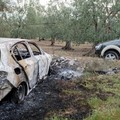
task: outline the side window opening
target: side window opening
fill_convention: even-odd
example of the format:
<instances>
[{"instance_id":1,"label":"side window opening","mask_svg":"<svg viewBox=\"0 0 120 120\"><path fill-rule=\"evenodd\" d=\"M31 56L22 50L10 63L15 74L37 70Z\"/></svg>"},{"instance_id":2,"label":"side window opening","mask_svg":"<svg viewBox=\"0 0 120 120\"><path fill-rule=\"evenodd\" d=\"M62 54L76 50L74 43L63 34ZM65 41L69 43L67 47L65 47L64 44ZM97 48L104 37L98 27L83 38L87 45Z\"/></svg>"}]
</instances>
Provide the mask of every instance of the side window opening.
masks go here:
<instances>
[{"instance_id":1,"label":"side window opening","mask_svg":"<svg viewBox=\"0 0 120 120\"><path fill-rule=\"evenodd\" d=\"M35 56L37 55L41 55L42 53L39 48L38 46L33 43L30 43L29 41L29 45L32 51Z\"/></svg>"},{"instance_id":2,"label":"side window opening","mask_svg":"<svg viewBox=\"0 0 120 120\"><path fill-rule=\"evenodd\" d=\"M27 47L24 43L18 43L18 45L17 43L13 49L13 53L16 60L19 61L23 59L25 59L31 57L30 53Z\"/></svg>"},{"instance_id":3,"label":"side window opening","mask_svg":"<svg viewBox=\"0 0 120 120\"><path fill-rule=\"evenodd\" d=\"M15 57L17 61L22 60L22 56L21 56L19 51L15 45L15 47L13 51L14 57Z\"/></svg>"}]
</instances>

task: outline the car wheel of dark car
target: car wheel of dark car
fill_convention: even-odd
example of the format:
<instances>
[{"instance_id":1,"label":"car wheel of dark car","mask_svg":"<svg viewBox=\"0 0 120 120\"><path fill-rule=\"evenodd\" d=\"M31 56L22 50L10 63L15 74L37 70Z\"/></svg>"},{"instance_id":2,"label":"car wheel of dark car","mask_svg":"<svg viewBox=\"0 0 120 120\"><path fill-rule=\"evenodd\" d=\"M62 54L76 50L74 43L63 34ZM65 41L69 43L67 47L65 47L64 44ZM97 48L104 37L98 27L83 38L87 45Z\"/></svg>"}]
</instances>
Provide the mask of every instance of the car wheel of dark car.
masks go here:
<instances>
[{"instance_id":1,"label":"car wheel of dark car","mask_svg":"<svg viewBox=\"0 0 120 120\"><path fill-rule=\"evenodd\" d=\"M19 103L23 101L25 96L26 91L25 86L24 84L20 84L16 90L15 88L12 92L11 101L15 103Z\"/></svg>"},{"instance_id":2,"label":"car wheel of dark car","mask_svg":"<svg viewBox=\"0 0 120 120\"><path fill-rule=\"evenodd\" d=\"M107 51L104 56L105 59L110 60L115 60L119 59L119 56L117 52L113 51Z\"/></svg>"}]
</instances>

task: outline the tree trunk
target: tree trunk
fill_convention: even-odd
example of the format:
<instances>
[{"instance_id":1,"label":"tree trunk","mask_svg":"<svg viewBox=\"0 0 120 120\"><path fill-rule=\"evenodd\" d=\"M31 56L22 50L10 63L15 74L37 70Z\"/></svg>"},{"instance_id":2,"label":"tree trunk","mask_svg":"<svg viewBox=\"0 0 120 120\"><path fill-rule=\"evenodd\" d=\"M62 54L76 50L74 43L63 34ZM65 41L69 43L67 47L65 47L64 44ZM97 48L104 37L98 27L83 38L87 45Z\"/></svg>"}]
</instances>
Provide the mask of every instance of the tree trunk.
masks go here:
<instances>
[{"instance_id":1,"label":"tree trunk","mask_svg":"<svg viewBox=\"0 0 120 120\"><path fill-rule=\"evenodd\" d=\"M66 45L61 49L66 50L74 50L72 47L72 42L70 41L66 41Z\"/></svg>"},{"instance_id":2,"label":"tree trunk","mask_svg":"<svg viewBox=\"0 0 120 120\"><path fill-rule=\"evenodd\" d=\"M45 39L43 36L41 39L39 35L39 41L44 41Z\"/></svg>"},{"instance_id":3,"label":"tree trunk","mask_svg":"<svg viewBox=\"0 0 120 120\"><path fill-rule=\"evenodd\" d=\"M51 41L51 46L54 46L55 44L55 38L52 38Z\"/></svg>"},{"instance_id":4,"label":"tree trunk","mask_svg":"<svg viewBox=\"0 0 120 120\"><path fill-rule=\"evenodd\" d=\"M40 35L39 37L39 41L41 41Z\"/></svg>"}]
</instances>

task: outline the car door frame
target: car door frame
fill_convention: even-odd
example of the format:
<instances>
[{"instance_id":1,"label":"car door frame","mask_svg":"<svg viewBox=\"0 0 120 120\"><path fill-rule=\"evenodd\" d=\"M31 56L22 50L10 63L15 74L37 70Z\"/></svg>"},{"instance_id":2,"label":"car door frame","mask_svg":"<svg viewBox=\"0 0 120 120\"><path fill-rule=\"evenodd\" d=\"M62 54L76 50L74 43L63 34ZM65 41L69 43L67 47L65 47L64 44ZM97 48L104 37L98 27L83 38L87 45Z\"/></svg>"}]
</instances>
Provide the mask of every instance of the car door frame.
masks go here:
<instances>
[{"instance_id":1,"label":"car door frame","mask_svg":"<svg viewBox=\"0 0 120 120\"><path fill-rule=\"evenodd\" d=\"M45 54L45 53L36 43L32 42L29 41L28 44L31 50L34 57L38 60L39 64L39 77L40 81L43 77L45 77L47 72L46 71L47 67L48 69L48 60L46 55ZM33 51L29 44L32 44L33 45L39 50L40 54L38 55L34 55Z\"/></svg>"},{"instance_id":2,"label":"car door frame","mask_svg":"<svg viewBox=\"0 0 120 120\"><path fill-rule=\"evenodd\" d=\"M29 66L25 66L21 65L20 61L23 61L24 65L26 63L27 65L30 64L26 62L29 61L30 60L27 60L31 58L31 62L32 60L34 65L34 60L31 50L28 45L27 41L21 41L16 43L11 47L11 50L12 56L17 63L22 69L26 77L27 83L28 81L29 87L30 89L34 87L37 82L37 81L33 84L31 83L35 80L32 80L34 76L33 72L32 75L33 73L32 78L30 78L28 73L26 72L25 67L27 67ZM28 51L30 55L30 57L25 59L23 59L19 61L18 61L14 55L13 51L17 45L18 44L23 44L26 48ZM36 69L32 70L35 71L35 70ZM28 68L28 69L29 69L30 68Z\"/></svg>"}]
</instances>

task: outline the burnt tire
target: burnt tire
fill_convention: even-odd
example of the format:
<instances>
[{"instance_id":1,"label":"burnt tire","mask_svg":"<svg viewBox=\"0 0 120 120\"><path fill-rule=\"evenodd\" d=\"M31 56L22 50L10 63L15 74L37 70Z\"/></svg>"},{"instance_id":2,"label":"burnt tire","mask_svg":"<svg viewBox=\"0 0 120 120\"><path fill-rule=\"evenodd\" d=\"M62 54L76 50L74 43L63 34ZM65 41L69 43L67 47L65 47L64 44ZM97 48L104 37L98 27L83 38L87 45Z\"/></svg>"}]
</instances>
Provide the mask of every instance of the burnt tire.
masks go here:
<instances>
[{"instance_id":1,"label":"burnt tire","mask_svg":"<svg viewBox=\"0 0 120 120\"><path fill-rule=\"evenodd\" d=\"M118 60L120 58L117 52L113 51L107 51L104 56L105 59L110 60Z\"/></svg>"},{"instance_id":2,"label":"burnt tire","mask_svg":"<svg viewBox=\"0 0 120 120\"><path fill-rule=\"evenodd\" d=\"M13 89L11 95L12 93L11 98L11 102L16 104L20 103L24 100L26 91L25 85L24 84L20 84L17 88Z\"/></svg>"}]
</instances>

